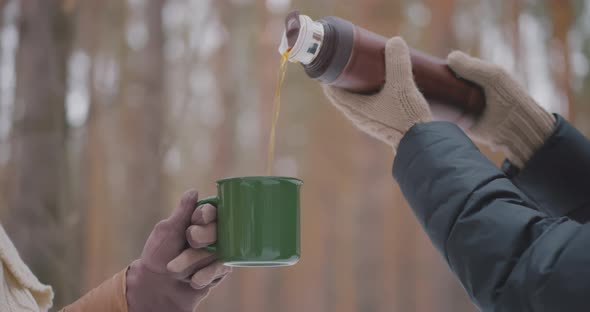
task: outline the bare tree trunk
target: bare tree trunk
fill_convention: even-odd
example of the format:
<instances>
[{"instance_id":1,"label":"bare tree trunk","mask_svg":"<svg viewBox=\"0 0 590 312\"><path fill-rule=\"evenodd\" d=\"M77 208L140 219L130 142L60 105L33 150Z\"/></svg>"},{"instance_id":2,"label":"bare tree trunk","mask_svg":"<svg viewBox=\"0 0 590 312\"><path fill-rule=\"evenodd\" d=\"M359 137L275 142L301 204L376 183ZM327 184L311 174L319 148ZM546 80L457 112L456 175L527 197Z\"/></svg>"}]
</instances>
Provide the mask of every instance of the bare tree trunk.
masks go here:
<instances>
[{"instance_id":1,"label":"bare tree trunk","mask_svg":"<svg viewBox=\"0 0 590 312\"><path fill-rule=\"evenodd\" d=\"M8 208L7 209L8 202L7 198L9 193L7 188L10 186L9 181L9 174L8 176L10 162L3 159L2 158L9 155L6 151L7 148L10 148L10 144L7 139L3 135L0 129L0 220L2 220L4 216L7 212ZM0 0L0 30L4 30L6 26L4 17L6 1ZM0 103L0 128L1 124L4 120L9 120L12 116L8 118L4 117L4 113L8 115L2 107L3 104L5 105L6 103Z\"/></svg>"},{"instance_id":2,"label":"bare tree trunk","mask_svg":"<svg viewBox=\"0 0 590 312\"><path fill-rule=\"evenodd\" d=\"M70 232L66 222L68 213L67 206L66 140L67 128L65 117L66 65L70 50L71 29L69 17L63 12L59 1L37 1L20 1L19 42L16 62L16 87L12 139L14 168L9 205L9 216L5 223L6 227L21 255L41 281L53 285L56 292L55 304L59 305L71 299L66 289L75 285L72 280L79 275L79 259L64 259L65 252L70 248L77 248L70 238L79 236L74 232Z\"/></svg>"},{"instance_id":3,"label":"bare tree trunk","mask_svg":"<svg viewBox=\"0 0 590 312\"><path fill-rule=\"evenodd\" d=\"M122 152L122 160L125 165L125 189L123 201L124 207L118 210L120 214L118 220L122 221L118 229L126 238L119 251L122 258L130 261L139 256L145 242L154 225L166 212L162 208L162 186L161 163L162 155L160 138L162 133L164 98L164 59L163 55L164 39L162 24L162 9L164 0L149 0L142 5L141 9L148 37L146 45L136 51L129 50L122 68L122 75L121 102L123 110L120 122L120 130L123 137L121 148ZM127 226L131 221L135 225L132 227Z\"/></svg>"},{"instance_id":4,"label":"bare tree trunk","mask_svg":"<svg viewBox=\"0 0 590 312\"><path fill-rule=\"evenodd\" d=\"M525 73L526 71L526 64L523 60L523 53L519 23L519 19L522 9L523 4L521 0L516 0L509 4L505 4L504 13L504 17L502 22L504 30L504 34L508 37L508 41L512 48L512 52L514 56L516 78L526 85L525 81L526 77Z\"/></svg>"},{"instance_id":5,"label":"bare tree trunk","mask_svg":"<svg viewBox=\"0 0 590 312\"><path fill-rule=\"evenodd\" d=\"M95 30L98 43L86 43L93 59L91 99L91 113L89 121L88 140L89 175L87 239L86 278L87 287L92 287L125 266L138 257L153 226L166 212L162 206L161 140L164 106L164 62L163 51L164 39L161 16L164 0L154 0L136 3L137 7L128 8L126 3L114 0L101 2L87 2L89 14L97 14L100 27ZM139 23L140 34L127 38L121 30L130 27L128 23ZM113 70L114 78L105 77L105 68Z\"/></svg>"},{"instance_id":6,"label":"bare tree trunk","mask_svg":"<svg viewBox=\"0 0 590 312\"><path fill-rule=\"evenodd\" d=\"M245 62L249 62L245 57L248 51L247 38L240 37L238 32L241 25L237 22L240 18L247 19L251 13L246 9L239 9L230 1L217 1L216 6L220 15L221 22L228 28L229 34L229 43L225 44L219 54L212 59L216 74L216 82L220 89L221 99L224 112L224 120L215 131L216 135L215 161L211 170L213 180L223 176L231 172L234 159L235 145L236 117L240 100L238 86L241 82L238 76L243 73L234 67L239 63L231 59L239 55L243 57L240 61Z\"/></svg>"},{"instance_id":7,"label":"bare tree trunk","mask_svg":"<svg viewBox=\"0 0 590 312\"><path fill-rule=\"evenodd\" d=\"M549 48L555 49L558 61L551 66L554 81L561 96L562 94L561 103L564 107L560 108L560 111L564 112L567 119L573 122L575 121L575 98L571 83L570 51L568 41L568 33L571 27L574 16L570 1L549 1L548 6L553 22L553 40L554 45Z\"/></svg>"},{"instance_id":8,"label":"bare tree trunk","mask_svg":"<svg viewBox=\"0 0 590 312\"><path fill-rule=\"evenodd\" d=\"M110 185L113 179L108 175L114 171L109 167L121 163L113 153L116 139L120 137L115 118L117 105L112 105L116 100L116 92L119 86L105 74L106 70L111 70L118 75L118 67L124 51L122 31L125 24L125 3L116 0L104 1L84 1L81 8L79 30L81 34L80 39L81 48L88 54L91 60L89 86L90 109L88 118L86 146L86 153L88 166L87 189L87 208L85 228L84 261L84 290L91 289L117 270L121 269L113 241L118 242L116 229L113 224L113 211L118 209L112 190L115 189Z\"/></svg>"}]
</instances>

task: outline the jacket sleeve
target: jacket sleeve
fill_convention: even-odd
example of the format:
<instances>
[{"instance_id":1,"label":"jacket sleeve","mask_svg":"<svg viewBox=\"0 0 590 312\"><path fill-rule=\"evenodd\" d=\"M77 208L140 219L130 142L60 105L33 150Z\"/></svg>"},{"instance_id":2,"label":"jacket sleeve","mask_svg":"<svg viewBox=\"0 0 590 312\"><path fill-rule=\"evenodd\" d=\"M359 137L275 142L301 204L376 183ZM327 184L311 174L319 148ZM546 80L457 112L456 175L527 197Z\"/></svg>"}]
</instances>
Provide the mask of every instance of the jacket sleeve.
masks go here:
<instances>
[{"instance_id":1,"label":"jacket sleeve","mask_svg":"<svg viewBox=\"0 0 590 312\"><path fill-rule=\"evenodd\" d=\"M61 312L127 312L128 310L126 298L126 274L127 270L126 268L101 284L70 305L59 311Z\"/></svg>"},{"instance_id":2,"label":"jacket sleeve","mask_svg":"<svg viewBox=\"0 0 590 312\"><path fill-rule=\"evenodd\" d=\"M484 156L459 128L450 123L433 122L415 125L402 139L394 165L393 173L416 216L434 244L457 276L472 299L484 311L590 311L590 300L586 299L590 286L590 251L585 247L590 239L590 228L566 217L551 217L541 211L514 185L510 179Z\"/></svg>"},{"instance_id":3,"label":"jacket sleeve","mask_svg":"<svg viewBox=\"0 0 590 312\"><path fill-rule=\"evenodd\" d=\"M513 183L527 194L538 206L540 210L551 216L567 216L581 223L585 223L590 220L590 198L586 181L590 175L590 142L576 129L561 116L556 115L556 123L554 132L526 164L520 172L512 165L506 161L503 167L508 174L512 175Z\"/></svg>"}]
</instances>

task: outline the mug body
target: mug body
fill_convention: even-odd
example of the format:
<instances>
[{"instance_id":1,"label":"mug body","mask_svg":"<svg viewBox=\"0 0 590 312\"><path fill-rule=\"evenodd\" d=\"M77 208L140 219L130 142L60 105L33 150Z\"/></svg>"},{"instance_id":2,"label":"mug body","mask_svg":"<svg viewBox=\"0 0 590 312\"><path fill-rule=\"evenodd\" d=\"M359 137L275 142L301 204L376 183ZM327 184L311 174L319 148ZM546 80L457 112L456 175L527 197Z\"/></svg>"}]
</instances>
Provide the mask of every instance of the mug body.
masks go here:
<instances>
[{"instance_id":1,"label":"mug body","mask_svg":"<svg viewBox=\"0 0 590 312\"><path fill-rule=\"evenodd\" d=\"M286 177L238 177L224 179L217 181L218 192L217 223L217 255L229 266L283 266L295 264L300 256L300 188L302 181L294 178Z\"/></svg>"}]
</instances>

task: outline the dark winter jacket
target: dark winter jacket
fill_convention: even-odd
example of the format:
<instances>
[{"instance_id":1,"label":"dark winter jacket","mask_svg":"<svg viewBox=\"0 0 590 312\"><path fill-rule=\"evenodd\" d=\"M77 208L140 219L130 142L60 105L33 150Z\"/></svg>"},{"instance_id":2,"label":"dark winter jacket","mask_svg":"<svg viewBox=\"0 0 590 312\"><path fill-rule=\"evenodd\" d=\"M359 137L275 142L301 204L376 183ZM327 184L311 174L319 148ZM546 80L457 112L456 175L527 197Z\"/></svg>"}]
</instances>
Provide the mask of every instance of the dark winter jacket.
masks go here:
<instances>
[{"instance_id":1,"label":"dark winter jacket","mask_svg":"<svg viewBox=\"0 0 590 312\"><path fill-rule=\"evenodd\" d=\"M402 191L431 240L457 276L474 302L482 311L590 311L590 224L585 224L590 218L590 142L566 121L557 115L557 123L553 134L527 163L521 172L506 162L503 172L487 159L458 127L450 123L436 122L417 124L402 138L394 164L393 173Z\"/></svg>"}]
</instances>

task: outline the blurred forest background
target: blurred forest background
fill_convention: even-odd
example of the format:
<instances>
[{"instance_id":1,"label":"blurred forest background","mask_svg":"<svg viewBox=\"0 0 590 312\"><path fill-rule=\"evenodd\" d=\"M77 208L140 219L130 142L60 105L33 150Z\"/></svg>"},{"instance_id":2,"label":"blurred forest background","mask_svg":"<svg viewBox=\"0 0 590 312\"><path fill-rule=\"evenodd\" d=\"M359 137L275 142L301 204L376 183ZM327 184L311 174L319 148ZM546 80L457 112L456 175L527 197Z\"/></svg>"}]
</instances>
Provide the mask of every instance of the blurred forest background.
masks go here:
<instances>
[{"instance_id":1,"label":"blurred forest background","mask_svg":"<svg viewBox=\"0 0 590 312\"><path fill-rule=\"evenodd\" d=\"M386 36L402 35L411 46L442 57L457 48L502 65L517 75L542 105L571 119L586 135L590 134L590 1L363 0L20 0L0 1L0 219L28 264L43 282L52 284L57 292L56 308L72 301L137 258L153 225L170 212L185 189L197 188L203 196L215 193L216 178L264 173L273 92L279 63L278 46L285 14L294 7L315 18L334 14ZM286 77L276 153L275 174L301 177L305 182L302 201L302 261L293 267L273 269L237 269L200 307L199 311L405 311L476 311L415 220L391 176L392 158L390 149L356 130L325 100L317 83L308 79L298 65L291 65ZM502 155L488 153L497 163Z\"/></svg>"}]
</instances>

